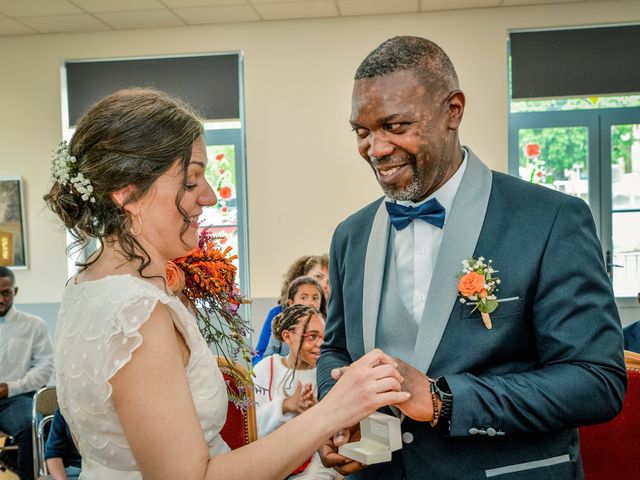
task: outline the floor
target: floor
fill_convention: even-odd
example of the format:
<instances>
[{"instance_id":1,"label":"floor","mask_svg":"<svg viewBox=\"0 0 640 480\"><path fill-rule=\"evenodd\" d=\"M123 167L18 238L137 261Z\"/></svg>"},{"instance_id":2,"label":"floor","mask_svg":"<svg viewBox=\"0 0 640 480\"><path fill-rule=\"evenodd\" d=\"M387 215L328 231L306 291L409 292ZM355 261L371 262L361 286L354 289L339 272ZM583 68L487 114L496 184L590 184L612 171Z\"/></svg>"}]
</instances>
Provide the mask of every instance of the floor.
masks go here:
<instances>
[{"instance_id":1,"label":"floor","mask_svg":"<svg viewBox=\"0 0 640 480\"><path fill-rule=\"evenodd\" d=\"M8 470L2 471L0 468L0 480L18 480L18 476L10 471Z\"/></svg>"}]
</instances>

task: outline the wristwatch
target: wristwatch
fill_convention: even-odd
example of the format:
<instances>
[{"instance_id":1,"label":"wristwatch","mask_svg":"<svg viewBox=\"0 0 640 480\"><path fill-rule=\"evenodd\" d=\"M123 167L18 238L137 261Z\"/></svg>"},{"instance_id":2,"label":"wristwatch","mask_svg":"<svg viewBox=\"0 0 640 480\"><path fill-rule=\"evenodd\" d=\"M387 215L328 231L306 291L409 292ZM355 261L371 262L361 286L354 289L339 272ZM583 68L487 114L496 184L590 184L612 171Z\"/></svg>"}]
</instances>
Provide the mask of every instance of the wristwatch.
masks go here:
<instances>
[{"instance_id":1,"label":"wristwatch","mask_svg":"<svg viewBox=\"0 0 640 480\"><path fill-rule=\"evenodd\" d=\"M439 417L440 419L449 420L451 419L452 412L453 396L450 389L448 384L444 376L439 376L433 383L433 387L436 394L441 400L441 405Z\"/></svg>"}]
</instances>

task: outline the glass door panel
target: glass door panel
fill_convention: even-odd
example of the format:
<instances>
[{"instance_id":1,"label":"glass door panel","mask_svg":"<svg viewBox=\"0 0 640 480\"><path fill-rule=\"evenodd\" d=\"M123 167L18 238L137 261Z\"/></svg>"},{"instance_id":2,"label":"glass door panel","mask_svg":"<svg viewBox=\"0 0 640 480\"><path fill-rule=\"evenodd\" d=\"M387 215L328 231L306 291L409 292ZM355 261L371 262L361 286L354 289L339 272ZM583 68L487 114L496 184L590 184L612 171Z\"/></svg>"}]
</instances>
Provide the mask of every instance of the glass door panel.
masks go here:
<instances>
[{"instance_id":1,"label":"glass door panel","mask_svg":"<svg viewBox=\"0 0 640 480\"><path fill-rule=\"evenodd\" d=\"M235 168L235 160L236 156L235 145L232 144L228 145L210 145L206 146L208 161L205 176L215 191L217 198L217 204L213 207L205 209L203 216L206 225L237 225L238 221L237 214L237 194Z\"/></svg>"},{"instance_id":2,"label":"glass door panel","mask_svg":"<svg viewBox=\"0 0 640 480\"><path fill-rule=\"evenodd\" d=\"M221 247L232 246L231 254L238 256L234 262L237 268L236 280L242 292L248 292L248 277L246 273L248 264L246 251L246 236L243 228L245 215L243 207L243 171L240 129L219 129L214 128L205 130L205 138L208 162L205 172L205 177L214 190L218 201L215 206L205 208L201 217L201 229L206 229L219 239Z\"/></svg>"},{"instance_id":3,"label":"glass door panel","mask_svg":"<svg viewBox=\"0 0 640 480\"><path fill-rule=\"evenodd\" d=\"M613 279L614 291L617 297L635 297L640 290L640 124L616 124L611 126L611 208L613 264Z\"/></svg>"},{"instance_id":4,"label":"glass door panel","mask_svg":"<svg viewBox=\"0 0 640 480\"><path fill-rule=\"evenodd\" d=\"M518 129L519 161L518 171L520 178L535 183L581 198L589 203L589 143L588 126L569 126L565 127L529 128Z\"/></svg>"}]
</instances>

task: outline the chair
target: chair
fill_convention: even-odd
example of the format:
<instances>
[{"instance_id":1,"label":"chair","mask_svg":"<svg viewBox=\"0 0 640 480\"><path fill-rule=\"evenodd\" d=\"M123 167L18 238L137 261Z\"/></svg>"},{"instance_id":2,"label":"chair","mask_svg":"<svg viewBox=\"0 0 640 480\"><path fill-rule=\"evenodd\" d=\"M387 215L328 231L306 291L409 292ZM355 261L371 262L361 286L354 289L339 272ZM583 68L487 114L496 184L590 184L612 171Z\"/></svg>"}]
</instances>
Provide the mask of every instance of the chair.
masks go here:
<instances>
[{"instance_id":1,"label":"chair","mask_svg":"<svg viewBox=\"0 0 640 480\"><path fill-rule=\"evenodd\" d=\"M55 387L44 387L37 391L33 398L32 423L33 461L35 478L41 478L48 474L44 454L44 448L49 425L58 406L58 404Z\"/></svg>"},{"instance_id":2,"label":"chair","mask_svg":"<svg viewBox=\"0 0 640 480\"><path fill-rule=\"evenodd\" d=\"M18 446L13 444L13 437L7 433L4 432L0 430L0 453L11 450L17 450Z\"/></svg>"},{"instance_id":3,"label":"chair","mask_svg":"<svg viewBox=\"0 0 640 480\"><path fill-rule=\"evenodd\" d=\"M640 462L637 457L640 447L640 355L632 352L625 351L625 360L627 372L628 385L622 410L613 420L602 424L583 427L579 428L581 448L581 452L586 480L609 480L613 478L619 478L640 479Z\"/></svg>"},{"instance_id":4,"label":"chair","mask_svg":"<svg viewBox=\"0 0 640 480\"><path fill-rule=\"evenodd\" d=\"M222 437L231 449L235 449L252 442L257 439L257 431L255 405L253 385L246 370L236 362L231 361L221 356L217 356L217 362L228 388L232 394L238 397L247 399L247 407L240 408L230 397L228 404L227 419L220 433Z\"/></svg>"}]
</instances>

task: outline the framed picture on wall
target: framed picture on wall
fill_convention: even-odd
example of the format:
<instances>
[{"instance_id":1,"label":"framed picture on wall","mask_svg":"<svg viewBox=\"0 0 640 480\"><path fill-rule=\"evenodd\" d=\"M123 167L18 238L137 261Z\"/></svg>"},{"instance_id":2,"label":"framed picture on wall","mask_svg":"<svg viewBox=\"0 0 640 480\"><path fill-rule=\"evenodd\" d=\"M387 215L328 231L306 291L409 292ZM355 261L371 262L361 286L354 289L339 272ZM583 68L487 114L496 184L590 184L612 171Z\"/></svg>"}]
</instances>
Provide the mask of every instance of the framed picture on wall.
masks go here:
<instances>
[{"instance_id":1,"label":"framed picture on wall","mask_svg":"<svg viewBox=\"0 0 640 480\"><path fill-rule=\"evenodd\" d=\"M26 234L26 224L24 212L23 189L22 181L20 177L0 177L0 265L4 266L27 269Z\"/></svg>"}]
</instances>

